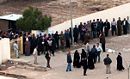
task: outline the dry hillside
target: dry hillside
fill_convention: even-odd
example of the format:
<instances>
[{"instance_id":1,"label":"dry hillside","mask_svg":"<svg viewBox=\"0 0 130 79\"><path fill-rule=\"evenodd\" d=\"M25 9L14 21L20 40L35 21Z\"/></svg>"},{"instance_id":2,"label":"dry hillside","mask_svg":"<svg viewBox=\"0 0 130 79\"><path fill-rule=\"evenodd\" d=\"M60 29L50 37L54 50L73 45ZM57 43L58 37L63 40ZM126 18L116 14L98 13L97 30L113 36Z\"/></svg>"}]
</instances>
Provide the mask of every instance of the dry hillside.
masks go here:
<instances>
[{"instance_id":1,"label":"dry hillside","mask_svg":"<svg viewBox=\"0 0 130 79\"><path fill-rule=\"evenodd\" d=\"M112 7L120 5L126 3L130 2L130 0L7 0L3 1L5 0L0 0L0 15L14 13L22 13L23 10L29 6L33 6L38 8L44 13L42 14L46 14L52 16L53 20L52 25L55 25L65 21L69 19L70 19L70 11L72 11L73 17L74 18L84 15L92 13L98 11L106 9ZM72 7L72 9L69 8Z\"/></svg>"}]
</instances>

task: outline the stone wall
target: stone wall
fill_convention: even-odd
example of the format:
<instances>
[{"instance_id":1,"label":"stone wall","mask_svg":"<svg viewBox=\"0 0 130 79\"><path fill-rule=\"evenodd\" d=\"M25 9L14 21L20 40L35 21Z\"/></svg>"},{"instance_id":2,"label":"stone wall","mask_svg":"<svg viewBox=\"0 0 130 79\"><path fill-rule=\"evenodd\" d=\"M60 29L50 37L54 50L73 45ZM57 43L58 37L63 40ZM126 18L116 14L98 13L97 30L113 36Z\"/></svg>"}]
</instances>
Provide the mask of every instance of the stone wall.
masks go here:
<instances>
[{"instance_id":1,"label":"stone wall","mask_svg":"<svg viewBox=\"0 0 130 79\"><path fill-rule=\"evenodd\" d=\"M5 31L7 31L8 30L8 26L9 22L5 20L0 20L0 30Z\"/></svg>"},{"instance_id":2,"label":"stone wall","mask_svg":"<svg viewBox=\"0 0 130 79\"><path fill-rule=\"evenodd\" d=\"M0 4L6 2L8 0L0 0Z\"/></svg>"}]
</instances>

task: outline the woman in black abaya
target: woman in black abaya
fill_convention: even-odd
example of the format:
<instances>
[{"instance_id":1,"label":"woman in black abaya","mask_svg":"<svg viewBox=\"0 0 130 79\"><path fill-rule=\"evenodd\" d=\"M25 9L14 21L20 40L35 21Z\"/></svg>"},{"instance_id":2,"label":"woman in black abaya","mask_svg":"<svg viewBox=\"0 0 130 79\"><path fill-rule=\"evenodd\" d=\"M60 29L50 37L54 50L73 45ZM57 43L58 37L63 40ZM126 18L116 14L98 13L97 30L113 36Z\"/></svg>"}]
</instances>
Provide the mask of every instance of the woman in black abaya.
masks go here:
<instances>
[{"instance_id":1,"label":"woman in black abaya","mask_svg":"<svg viewBox=\"0 0 130 79\"><path fill-rule=\"evenodd\" d=\"M88 68L90 69L94 69L95 68L94 61L94 55L90 52L89 51L88 62Z\"/></svg>"},{"instance_id":2,"label":"woman in black abaya","mask_svg":"<svg viewBox=\"0 0 130 79\"><path fill-rule=\"evenodd\" d=\"M74 68L80 68L80 56L78 50L76 50L74 54L74 59L73 64Z\"/></svg>"},{"instance_id":3,"label":"woman in black abaya","mask_svg":"<svg viewBox=\"0 0 130 79\"><path fill-rule=\"evenodd\" d=\"M121 71L124 70L122 58L121 53L119 53L117 57L117 70Z\"/></svg>"}]
</instances>

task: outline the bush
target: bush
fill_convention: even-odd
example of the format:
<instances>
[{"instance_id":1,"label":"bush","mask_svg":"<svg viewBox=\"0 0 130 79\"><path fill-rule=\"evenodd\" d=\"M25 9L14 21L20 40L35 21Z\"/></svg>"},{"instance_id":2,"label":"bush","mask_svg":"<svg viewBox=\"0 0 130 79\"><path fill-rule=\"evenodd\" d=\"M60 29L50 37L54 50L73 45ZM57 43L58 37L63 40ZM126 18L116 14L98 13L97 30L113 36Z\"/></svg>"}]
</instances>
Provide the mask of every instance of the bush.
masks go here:
<instances>
[{"instance_id":1,"label":"bush","mask_svg":"<svg viewBox=\"0 0 130 79\"><path fill-rule=\"evenodd\" d=\"M23 12L23 17L16 21L16 24L19 28L20 29L24 31L39 30L46 30L47 28L51 26L52 19L50 19L52 18L46 15L43 16L41 11L38 10L38 8L30 7Z\"/></svg>"}]
</instances>

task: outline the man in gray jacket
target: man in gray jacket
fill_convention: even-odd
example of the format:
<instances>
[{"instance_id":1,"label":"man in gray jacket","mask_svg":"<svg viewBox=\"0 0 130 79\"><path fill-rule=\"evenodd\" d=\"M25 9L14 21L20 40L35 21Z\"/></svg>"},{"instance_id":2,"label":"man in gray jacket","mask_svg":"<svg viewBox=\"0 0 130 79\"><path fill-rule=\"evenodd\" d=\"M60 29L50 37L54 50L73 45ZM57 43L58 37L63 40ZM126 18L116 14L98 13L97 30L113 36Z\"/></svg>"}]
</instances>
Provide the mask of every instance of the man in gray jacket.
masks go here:
<instances>
[{"instance_id":1,"label":"man in gray jacket","mask_svg":"<svg viewBox=\"0 0 130 79\"><path fill-rule=\"evenodd\" d=\"M111 74L110 63L111 65L112 61L109 57L109 54L107 54L107 58L106 56L103 61L104 61L104 63L106 66L106 74Z\"/></svg>"},{"instance_id":2,"label":"man in gray jacket","mask_svg":"<svg viewBox=\"0 0 130 79\"><path fill-rule=\"evenodd\" d=\"M19 58L19 49L17 41L16 41L13 43L13 47L16 58Z\"/></svg>"}]
</instances>

